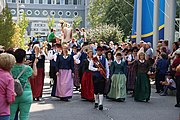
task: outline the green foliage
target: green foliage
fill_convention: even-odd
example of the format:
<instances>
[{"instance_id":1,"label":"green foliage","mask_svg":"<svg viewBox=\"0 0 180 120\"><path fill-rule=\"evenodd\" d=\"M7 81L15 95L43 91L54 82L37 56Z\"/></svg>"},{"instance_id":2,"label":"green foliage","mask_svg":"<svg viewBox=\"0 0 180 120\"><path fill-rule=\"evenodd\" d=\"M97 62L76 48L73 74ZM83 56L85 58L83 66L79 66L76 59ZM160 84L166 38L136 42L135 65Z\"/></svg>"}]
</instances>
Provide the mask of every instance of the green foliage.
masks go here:
<instances>
[{"instance_id":1,"label":"green foliage","mask_svg":"<svg viewBox=\"0 0 180 120\"><path fill-rule=\"evenodd\" d=\"M123 36L122 31L119 30L118 26L110 25L104 24L106 25L99 25L92 29L89 29L87 32L87 40L90 41L96 41L98 42L102 40L102 41L106 41L107 43L111 41L117 42L121 42Z\"/></svg>"},{"instance_id":2,"label":"green foliage","mask_svg":"<svg viewBox=\"0 0 180 120\"><path fill-rule=\"evenodd\" d=\"M20 36L19 40L20 42L20 46L18 47L24 48L25 43L25 39L26 39L24 36L26 32L26 29L28 25L29 21L26 17L26 15L27 14L23 13L21 19L19 21L18 25L20 29Z\"/></svg>"},{"instance_id":3,"label":"green foliage","mask_svg":"<svg viewBox=\"0 0 180 120\"><path fill-rule=\"evenodd\" d=\"M105 11L108 4L108 1L110 0L91 0L90 2L88 16L88 21L89 21L92 28L94 28L101 23L102 23L103 19L105 15Z\"/></svg>"},{"instance_id":4,"label":"green foliage","mask_svg":"<svg viewBox=\"0 0 180 120\"><path fill-rule=\"evenodd\" d=\"M48 27L50 32L51 30L54 26L55 20L54 21L54 17L53 15L51 19L49 15L48 18Z\"/></svg>"},{"instance_id":5,"label":"green foliage","mask_svg":"<svg viewBox=\"0 0 180 120\"><path fill-rule=\"evenodd\" d=\"M134 0L94 0L94 2L91 1L88 15L88 19L92 28L96 27L97 25L106 23L106 24L110 25L112 24L119 27L119 29L122 29L125 35L129 35L131 31L132 26L133 14L133 8Z\"/></svg>"},{"instance_id":6,"label":"green foliage","mask_svg":"<svg viewBox=\"0 0 180 120\"><path fill-rule=\"evenodd\" d=\"M76 16L78 17L74 17L73 23L73 27L76 28L78 28L80 25L82 21L82 17L80 16Z\"/></svg>"},{"instance_id":7,"label":"green foliage","mask_svg":"<svg viewBox=\"0 0 180 120\"><path fill-rule=\"evenodd\" d=\"M13 43L12 38L15 32L14 24L12 20L12 16L9 10L8 11L8 6L6 6L2 11L2 13L0 13L0 45L2 45L6 48L4 49L7 49L14 46Z\"/></svg>"}]
</instances>

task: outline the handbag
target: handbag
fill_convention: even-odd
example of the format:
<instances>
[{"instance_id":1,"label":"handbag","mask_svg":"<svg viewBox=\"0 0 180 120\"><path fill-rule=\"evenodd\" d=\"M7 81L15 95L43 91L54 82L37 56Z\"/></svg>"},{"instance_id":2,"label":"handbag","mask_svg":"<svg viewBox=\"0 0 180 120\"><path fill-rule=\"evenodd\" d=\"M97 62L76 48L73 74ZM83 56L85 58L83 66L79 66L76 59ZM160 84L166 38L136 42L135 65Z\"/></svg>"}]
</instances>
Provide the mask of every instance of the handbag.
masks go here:
<instances>
[{"instance_id":1,"label":"handbag","mask_svg":"<svg viewBox=\"0 0 180 120\"><path fill-rule=\"evenodd\" d=\"M26 86L26 84L28 80L26 82L23 88L22 85L19 80L20 76L21 77L25 70L27 66L24 67L24 68L18 76L14 81L14 90L17 96L21 96L23 93L24 89Z\"/></svg>"}]
</instances>

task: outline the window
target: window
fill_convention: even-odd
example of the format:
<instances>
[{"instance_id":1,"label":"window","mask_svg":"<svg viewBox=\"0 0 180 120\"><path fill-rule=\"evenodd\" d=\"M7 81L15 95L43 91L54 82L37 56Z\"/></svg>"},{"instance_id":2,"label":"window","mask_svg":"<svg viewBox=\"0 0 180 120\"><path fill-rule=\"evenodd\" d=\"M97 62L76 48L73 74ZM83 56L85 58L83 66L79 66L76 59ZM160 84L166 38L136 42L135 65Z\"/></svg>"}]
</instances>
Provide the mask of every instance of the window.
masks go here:
<instances>
[{"instance_id":1,"label":"window","mask_svg":"<svg viewBox=\"0 0 180 120\"><path fill-rule=\"evenodd\" d=\"M39 10L35 10L34 14L37 16L40 15L40 11Z\"/></svg>"},{"instance_id":2,"label":"window","mask_svg":"<svg viewBox=\"0 0 180 120\"><path fill-rule=\"evenodd\" d=\"M32 15L32 11L31 10L27 10L26 14L27 12L27 15Z\"/></svg>"},{"instance_id":3,"label":"window","mask_svg":"<svg viewBox=\"0 0 180 120\"><path fill-rule=\"evenodd\" d=\"M60 10L58 13L59 16L62 16L63 14L62 10L61 12Z\"/></svg>"},{"instance_id":4,"label":"window","mask_svg":"<svg viewBox=\"0 0 180 120\"><path fill-rule=\"evenodd\" d=\"M77 0L77 4L80 5L81 5L81 0Z\"/></svg>"},{"instance_id":5,"label":"window","mask_svg":"<svg viewBox=\"0 0 180 120\"><path fill-rule=\"evenodd\" d=\"M30 3L34 3L34 0L30 0Z\"/></svg>"},{"instance_id":6,"label":"window","mask_svg":"<svg viewBox=\"0 0 180 120\"><path fill-rule=\"evenodd\" d=\"M48 4L51 4L51 0L48 0Z\"/></svg>"},{"instance_id":7,"label":"window","mask_svg":"<svg viewBox=\"0 0 180 120\"><path fill-rule=\"evenodd\" d=\"M77 0L74 0L73 3L75 5L77 5Z\"/></svg>"},{"instance_id":8,"label":"window","mask_svg":"<svg viewBox=\"0 0 180 120\"><path fill-rule=\"evenodd\" d=\"M60 0L60 4L63 5L65 4L65 1L64 0Z\"/></svg>"},{"instance_id":9,"label":"window","mask_svg":"<svg viewBox=\"0 0 180 120\"><path fill-rule=\"evenodd\" d=\"M24 3L25 3L25 0L22 0L19 2Z\"/></svg>"},{"instance_id":10,"label":"window","mask_svg":"<svg viewBox=\"0 0 180 120\"><path fill-rule=\"evenodd\" d=\"M68 0L65 0L65 4L68 5Z\"/></svg>"},{"instance_id":11,"label":"window","mask_svg":"<svg viewBox=\"0 0 180 120\"><path fill-rule=\"evenodd\" d=\"M30 3L30 0L25 0L25 3L28 4Z\"/></svg>"},{"instance_id":12,"label":"window","mask_svg":"<svg viewBox=\"0 0 180 120\"><path fill-rule=\"evenodd\" d=\"M60 0L56 0L56 4L60 4Z\"/></svg>"},{"instance_id":13,"label":"window","mask_svg":"<svg viewBox=\"0 0 180 120\"><path fill-rule=\"evenodd\" d=\"M7 0L7 3L12 3L12 0Z\"/></svg>"},{"instance_id":14,"label":"window","mask_svg":"<svg viewBox=\"0 0 180 120\"><path fill-rule=\"evenodd\" d=\"M12 9L11 12L12 15L15 15L16 14L16 10Z\"/></svg>"},{"instance_id":15,"label":"window","mask_svg":"<svg viewBox=\"0 0 180 120\"><path fill-rule=\"evenodd\" d=\"M65 0L65 4L68 5L72 5L72 0Z\"/></svg>"},{"instance_id":16,"label":"window","mask_svg":"<svg viewBox=\"0 0 180 120\"><path fill-rule=\"evenodd\" d=\"M76 11L73 13L76 18L78 16L78 12Z\"/></svg>"},{"instance_id":17,"label":"window","mask_svg":"<svg viewBox=\"0 0 180 120\"><path fill-rule=\"evenodd\" d=\"M67 16L70 16L71 14L70 10L69 12L68 10L66 13Z\"/></svg>"},{"instance_id":18,"label":"window","mask_svg":"<svg viewBox=\"0 0 180 120\"><path fill-rule=\"evenodd\" d=\"M39 0L39 4L42 4L42 1L44 0Z\"/></svg>"},{"instance_id":19,"label":"window","mask_svg":"<svg viewBox=\"0 0 180 120\"><path fill-rule=\"evenodd\" d=\"M47 0L43 0L43 4L47 4Z\"/></svg>"},{"instance_id":20,"label":"window","mask_svg":"<svg viewBox=\"0 0 180 120\"><path fill-rule=\"evenodd\" d=\"M55 11L51 11L50 14L51 16L55 16Z\"/></svg>"},{"instance_id":21,"label":"window","mask_svg":"<svg viewBox=\"0 0 180 120\"><path fill-rule=\"evenodd\" d=\"M36 4L39 4L39 0L34 0L35 5Z\"/></svg>"},{"instance_id":22,"label":"window","mask_svg":"<svg viewBox=\"0 0 180 120\"><path fill-rule=\"evenodd\" d=\"M16 0L12 0L12 3L16 3Z\"/></svg>"},{"instance_id":23,"label":"window","mask_svg":"<svg viewBox=\"0 0 180 120\"><path fill-rule=\"evenodd\" d=\"M52 0L52 4L56 4L56 0Z\"/></svg>"},{"instance_id":24,"label":"window","mask_svg":"<svg viewBox=\"0 0 180 120\"><path fill-rule=\"evenodd\" d=\"M45 10L42 12L43 16L47 16L48 14L49 13Z\"/></svg>"}]
</instances>

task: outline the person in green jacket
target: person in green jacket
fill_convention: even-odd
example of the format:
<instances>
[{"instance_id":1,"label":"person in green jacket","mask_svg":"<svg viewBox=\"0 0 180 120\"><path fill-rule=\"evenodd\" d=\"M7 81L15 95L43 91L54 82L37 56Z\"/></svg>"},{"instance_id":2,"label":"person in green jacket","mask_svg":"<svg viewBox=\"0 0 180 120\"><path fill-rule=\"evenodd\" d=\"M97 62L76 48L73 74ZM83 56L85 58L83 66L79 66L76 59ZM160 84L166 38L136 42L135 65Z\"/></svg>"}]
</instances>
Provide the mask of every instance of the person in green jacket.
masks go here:
<instances>
[{"instance_id":1,"label":"person in green jacket","mask_svg":"<svg viewBox=\"0 0 180 120\"><path fill-rule=\"evenodd\" d=\"M32 92L30 84L28 80L31 77L37 76L37 71L36 64L38 61L36 58L33 64L33 70L31 67L24 64L25 63L26 51L22 49L17 49L14 54L14 55L16 59L16 63L11 70L12 75L14 79L16 79L20 73L24 70L23 74L20 76L18 80L19 80L21 84L24 89L23 94L20 96L16 96L15 101L10 107L10 120L14 120L16 113L16 112L19 107L19 112L20 112L19 116L20 120L29 120L29 113L32 102L33 101L32 96Z\"/></svg>"},{"instance_id":2,"label":"person in green jacket","mask_svg":"<svg viewBox=\"0 0 180 120\"><path fill-rule=\"evenodd\" d=\"M122 56L121 53L117 53L116 56L116 60L112 62L110 68L111 79L112 83L111 81L111 86L110 91L107 96L108 96L108 98L118 101L122 102L125 101L126 95L126 74L125 76L126 70L126 65L125 61L122 60Z\"/></svg>"},{"instance_id":3,"label":"person in green jacket","mask_svg":"<svg viewBox=\"0 0 180 120\"><path fill-rule=\"evenodd\" d=\"M55 34L56 30L55 29L51 29L51 32L48 36L48 42L55 43L56 43L56 38Z\"/></svg>"}]
</instances>

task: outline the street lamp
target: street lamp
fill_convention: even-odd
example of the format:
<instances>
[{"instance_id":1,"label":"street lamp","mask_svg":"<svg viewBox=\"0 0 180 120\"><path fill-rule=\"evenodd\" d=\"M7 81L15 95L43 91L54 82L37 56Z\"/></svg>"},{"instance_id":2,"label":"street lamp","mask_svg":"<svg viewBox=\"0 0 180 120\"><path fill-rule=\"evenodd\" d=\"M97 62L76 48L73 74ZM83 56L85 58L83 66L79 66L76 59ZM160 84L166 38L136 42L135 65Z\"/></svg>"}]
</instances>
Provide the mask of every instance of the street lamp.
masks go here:
<instances>
[{"instance_id":1,"label":"street lamp","mask_svg":"<svg viewBox=\"0 0 180 120\"><path fill-rule=\"evenodd\" d=\"M179 26L179 39L180 37L180 10L179 12L179 19L176 20L178 21L179 20L178 24L179 22L179 24L178 28ZM180 6L180 1L177 1L177 4L179 8Z\"/></svg>"},{"instance_id":2,"label":"street lamp","mask_svg":"<svg viewBox=\"0 0 180 120\"><path fill-rule=\"evenodd\" d=\"M19 15L20 17L19 12L19 8L25 8L25 5L21 4L22 5L18 4L21 3L21 0L16 0L17 6L17 23L19 23Z\"/></svg>"}]
</instances>

